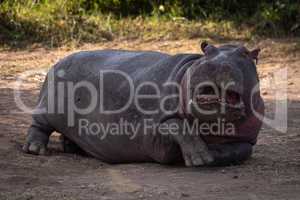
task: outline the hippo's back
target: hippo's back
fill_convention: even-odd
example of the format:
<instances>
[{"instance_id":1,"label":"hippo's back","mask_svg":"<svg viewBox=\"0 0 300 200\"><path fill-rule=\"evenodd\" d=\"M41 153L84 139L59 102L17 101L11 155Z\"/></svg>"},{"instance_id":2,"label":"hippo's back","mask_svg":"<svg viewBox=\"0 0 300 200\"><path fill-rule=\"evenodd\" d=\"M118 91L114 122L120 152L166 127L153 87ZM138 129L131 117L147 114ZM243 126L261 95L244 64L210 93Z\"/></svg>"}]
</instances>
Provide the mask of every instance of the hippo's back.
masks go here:
<instances>
[{"instance_id":1,"label":"hippo's back","mask_svg":"<svg viewBox=\"0 0 300 200\"><path fill-rule=\"evenodd\" d=\"M63 78L69 79L70 78L74 80L78 79L79 77L83 77L89 75L96 75L102 70L116 70L124 72L129 75L153 65L158 62L171 56L163 53L148 51L137 51L115 50L97 50L95 51L84 51L72 54L63 59L54 66L54 71L55 75L63 74L67 75ZM59 70L64 72L58 72Z\"/></svg>"}]
</instances>

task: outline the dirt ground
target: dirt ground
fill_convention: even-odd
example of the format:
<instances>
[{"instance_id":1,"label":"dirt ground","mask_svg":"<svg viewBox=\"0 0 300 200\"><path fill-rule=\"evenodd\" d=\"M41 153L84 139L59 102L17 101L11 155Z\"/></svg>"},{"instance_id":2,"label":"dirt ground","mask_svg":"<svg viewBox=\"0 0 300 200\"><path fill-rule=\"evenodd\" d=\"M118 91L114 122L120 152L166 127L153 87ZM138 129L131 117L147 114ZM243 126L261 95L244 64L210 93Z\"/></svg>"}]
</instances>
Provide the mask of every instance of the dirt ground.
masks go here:
<instances>
[{"instance_id":1,"label":"dirt ground","mask_svg":"<svg viewBox=\"0 0 300 200\"><path fill-rule=\"evenodd\" d=\"M0 199L160 199L199 199L258 200L279 199L300 200L300 95L299 91L300 63L300 46L294 38L289 40L263 40L245 43L250 47L259 46L262 50L258 65L258 71L262 82L261 86L263 96L266 102L267 116L272 116L275 111L275 94L282 85L286 84L288 96L288 128L286 132L280 132L266 125L262 128L252 159L239 166L205 168L187 168L180 166L165 166L153 163L110 165L101 162L95 159L62 153L57 134L51 137L50 150L51 156L40 156L28 155L21 152L20 148L24 141L27 128L30 124L31 119L29 114L20 113L14 100L18 86L16 80L22 72L33 69L47 69L53 64L66 55L80 50L112 48L125 49L154 50L171 53L188 52L199 53L198 40L163 41L152 41L146 42L132 41L114 42L101 44L85 45L77 49L67 48L52 49L36 48L14 51L0 51L0 58ZM25 105L34 106L40 84L44 77L42 74L27 78L20 86L21 98ZM275 72L286 67L288 71L288 80L281 82L277 85L269 82Z\"/></svg>"}]
</instances>

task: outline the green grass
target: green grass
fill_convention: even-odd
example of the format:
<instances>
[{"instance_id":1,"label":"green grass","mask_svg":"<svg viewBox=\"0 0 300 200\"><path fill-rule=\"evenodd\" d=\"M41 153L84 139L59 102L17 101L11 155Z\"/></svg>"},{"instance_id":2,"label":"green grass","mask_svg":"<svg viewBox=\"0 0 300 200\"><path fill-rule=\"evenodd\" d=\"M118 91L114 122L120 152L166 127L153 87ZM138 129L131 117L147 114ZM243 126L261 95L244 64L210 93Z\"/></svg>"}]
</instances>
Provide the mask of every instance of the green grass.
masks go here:
<instances>
[{"instance_id":1,"label":"green grass","mask_svg":"<svg viewBox=\"0 0 300 200\"><path fill-rule=\"evenodd\" d=\"M219 40L230 39L248 40L256 36L259 31L266 28L269 23L260 23L254 24L240 23L241 20L234 21L230 20L217 20L212 18L208 18L200 20L188 20L183 17L176 17L176 14L168 15L160 15L158 10L150 15L142 15L122 17L107 13L101 13L95 10L91 11L85 10L82 6L81 1L53 0L52 1L42 0L26 0L22 1L18 0L4 0L0 5L0 46L20 47L36 43L50 47L54 47L73 44L77 45L83 43L92 43L119 39L162 40L168 39L170 40L203 37L207 37ZM276 16L272 16L269 11L265 15L270 18L277 20ZM270 33L274 31L271 23Z\"/></svg>"}]
</instances>

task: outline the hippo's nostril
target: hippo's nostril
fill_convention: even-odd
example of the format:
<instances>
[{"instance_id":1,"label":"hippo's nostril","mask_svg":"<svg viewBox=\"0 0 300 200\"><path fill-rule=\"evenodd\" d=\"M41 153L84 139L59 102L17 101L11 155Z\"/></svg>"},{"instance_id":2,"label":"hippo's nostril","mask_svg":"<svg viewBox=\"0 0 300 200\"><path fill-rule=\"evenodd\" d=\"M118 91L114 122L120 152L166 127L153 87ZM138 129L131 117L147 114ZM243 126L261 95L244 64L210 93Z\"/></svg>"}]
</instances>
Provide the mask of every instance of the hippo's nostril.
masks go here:
<instances>
[{"instance_id":1,"label":"hippo's nostril","mask_svg":"<svg viewBox=\"0 0 300 200\"><path fill-rule=\"evenodd\" d=\"M228 103L234 105L239 103L241 99L240 96L241 95L236 92L232 91L227 91L226 94L226 103Z\"/></svg>"},{"instance_id":2,"label":"hippo's nostril","mask_svg":"<svg viewBox=\"0 0 300 200\"><path fill-rule=\"evenodd\" d=\"M219 100L218 91L215 91L215 88L211 86L206 86L199 88L198 92L196 96L196 99L198 103L202 104L206 104L217 103Z\"/></svg>"},{"instance_id":3,"label":"hippo's nostril","mask_svg":"<svg viewBox=\"0 0 300 200\"><path fill-rule=\"evenodd\" d=\"M215 89L211 86L206 86L199 89L199 95L212 95L216 94Z\"/></svg>"}]
</instances>

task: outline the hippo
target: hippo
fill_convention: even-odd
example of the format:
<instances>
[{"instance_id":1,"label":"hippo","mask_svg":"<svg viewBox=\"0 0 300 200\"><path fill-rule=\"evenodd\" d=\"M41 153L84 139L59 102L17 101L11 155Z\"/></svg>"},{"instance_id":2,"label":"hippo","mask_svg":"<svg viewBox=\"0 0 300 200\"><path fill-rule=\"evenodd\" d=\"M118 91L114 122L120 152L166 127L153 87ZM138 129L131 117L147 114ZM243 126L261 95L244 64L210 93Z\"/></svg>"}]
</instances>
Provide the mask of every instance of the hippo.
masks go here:
<instances>
[{"instance_id":1,"label":"hippo","mask_svg":"<svg viewBox=\"0 0 300 200\"><path fill-rule=\"evenodd\" d=\"M264 113L264 103L259 92L259 80L256 67L259 49L249 50L244 45L235 45L229 44L218 46L202 42L200 46L203 54L181 54L171 55L164 53L149 51L106 50L82 51L68 56L62 59L49 70L41 89L37 105L32 115L32 123L28 130L27 138L23 148L24 152L39 155L46 155L50 135L55 131L63 136L64 151L68 153L83 152L88 155L107 163L157 162L163 164L175 164L181 163L189 167L239 164L250 158L260 130Z\"/></svg>"}]
</instances>

